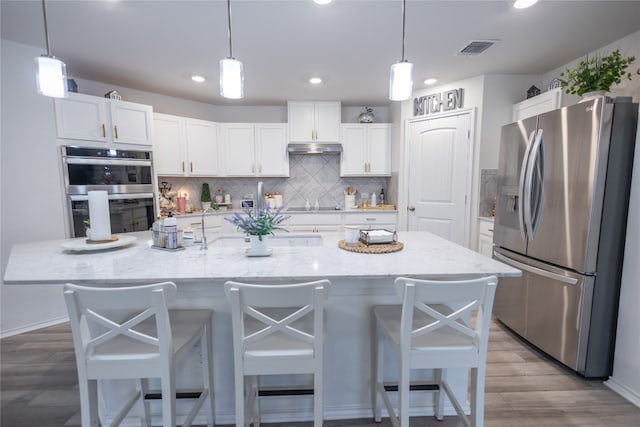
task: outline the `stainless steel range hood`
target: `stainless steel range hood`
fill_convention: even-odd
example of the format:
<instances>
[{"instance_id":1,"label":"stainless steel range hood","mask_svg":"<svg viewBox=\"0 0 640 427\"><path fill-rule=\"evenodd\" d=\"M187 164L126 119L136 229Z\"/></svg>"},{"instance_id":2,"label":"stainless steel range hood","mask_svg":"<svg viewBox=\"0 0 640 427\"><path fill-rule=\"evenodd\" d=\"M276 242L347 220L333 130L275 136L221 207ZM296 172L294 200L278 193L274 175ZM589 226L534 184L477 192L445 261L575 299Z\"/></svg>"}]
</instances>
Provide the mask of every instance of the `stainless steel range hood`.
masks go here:
<instances>
[{"instance_id":1,"label":"stainless steel range hood","mask_svg":"<svg viewBox=\"0 0 640 427\"><path fill-rule=\"evenodd\" d=\"M342 145L337 143L305 143L299 144L289 143L288 146L288 152L291 154L340 154L342 151Z\"/></svg>"}]
</instances>

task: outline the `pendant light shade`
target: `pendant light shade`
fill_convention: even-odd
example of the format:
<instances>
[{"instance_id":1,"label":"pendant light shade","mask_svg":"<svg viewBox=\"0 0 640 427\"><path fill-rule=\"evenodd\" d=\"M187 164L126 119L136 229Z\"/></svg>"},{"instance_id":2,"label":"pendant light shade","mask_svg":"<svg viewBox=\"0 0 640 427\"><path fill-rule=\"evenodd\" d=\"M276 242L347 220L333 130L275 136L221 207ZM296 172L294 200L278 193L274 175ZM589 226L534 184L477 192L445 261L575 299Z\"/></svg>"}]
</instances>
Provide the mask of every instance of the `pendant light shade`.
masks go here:
<instances>
[{"instance_id":1,"label":"pendant light shade","mask_svg":"<svg viewBox=\"0 0 640 427\"><path fill-rule=\"evenodd\" d=\"M413 64L407 61L404 56L405 44L405 20L406 16L405 12L406 0L403 0L402 7L402 60L392 65L390 71L389 98L392 101L403 101L409 99L412 94L412 85L413 87L412 74Z\"/></svg>"},{"instance_id":2,"label":"pendant light shade","mask_svg":"<svg viewBox=\"0 0 640 427\"><path fill-rule=\"evenodd\" d=\"M220 60L220 95L226 98L233 99L240 99L244 97L243 88L244 84L243 67L243 63L233 58L227 58Z\"/></svg>"},{"instance_id":3,"label":"pendant light shade","mask_svg":"<svg viewBox=\"0 0 640 427\"><path fill-rule=\"evenodd\" d=\"M412 74L413 64L405 60L391 65L390 76L389 99L393 101L401 101L409 99L412 94L412 85L413 87Z\"/></svg>"},{"instance_id":4,"label":"pendant light shade","mask_svg":"<svg viewBox=\"0 0 640 427\"><path fill-rule=\"evenodd\" d=\"M45 96L54 97L58 98L67 96L67 82L66 67L65 63L51 55L49 41L45 0L42 0L43 15L47 54L35 58L36 68L36 74L37 92Z\"/></svg>"},{"instance_id":5,"label":"pendant light shade","mask_svg":"<svg viewBox=\"0 0 640 427\"><path fill-rule=\"evenodd\" d=\"M52 97L67 97L66 72L66 65L61 61L53 57L44 55L35 58L36 64L37 92L42 95Z\"/></svg>"},{"instance_id":6,"label":"pendant light shade","mask_svg":"<svg viewBox=\"0 0 640 427\"><path fill-rule=\"evenodd\" d=\"M231 99L241 99L244 95L244 86L243 65L240 61L233 57L232 46L231 15L230 0L227 0L228 20L229 57L225 58L220 61L220 96Z\"/></svg>"}]
</instances>

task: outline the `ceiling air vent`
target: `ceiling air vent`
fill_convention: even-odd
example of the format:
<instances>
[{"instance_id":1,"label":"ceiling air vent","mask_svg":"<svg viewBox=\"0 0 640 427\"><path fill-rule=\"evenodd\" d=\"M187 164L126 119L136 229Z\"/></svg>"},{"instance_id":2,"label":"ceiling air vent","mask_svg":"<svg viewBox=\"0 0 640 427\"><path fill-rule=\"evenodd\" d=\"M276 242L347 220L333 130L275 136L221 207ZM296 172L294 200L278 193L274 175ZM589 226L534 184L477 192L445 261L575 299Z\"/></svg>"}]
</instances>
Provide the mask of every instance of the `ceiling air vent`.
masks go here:
<instances>
[{"instance_id":1,"label":"ceiling air vent","mask_svg":"<svg viewBox=\"0 0 640 427\"><path fill-rule=\"evenodd\" d=\"M457 55L470 56L478 56L498 41L496 40L472 40L459 51Z\"/></svg>"}]
</instances>

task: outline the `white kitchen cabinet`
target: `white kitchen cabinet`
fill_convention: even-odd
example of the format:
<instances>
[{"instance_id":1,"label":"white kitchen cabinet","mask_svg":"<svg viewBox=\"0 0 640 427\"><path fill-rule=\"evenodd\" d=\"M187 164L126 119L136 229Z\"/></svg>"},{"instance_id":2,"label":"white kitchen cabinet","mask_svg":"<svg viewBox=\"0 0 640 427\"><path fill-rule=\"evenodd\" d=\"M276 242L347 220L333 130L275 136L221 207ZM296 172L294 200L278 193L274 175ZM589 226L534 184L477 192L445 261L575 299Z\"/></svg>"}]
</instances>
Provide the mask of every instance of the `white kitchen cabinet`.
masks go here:
<instances>
[{"instance_id":1,"label":"white kitchen cabinet","mask_svg":"<svg viewBox=\"0 0 640 427\"><path fill-rule=\"evenodd\" d=\"M478 252L489 257L492 257L493 251L493 232L494 222L493 218L479 218L478 227Z\"/></svg>"},{"instance_id":2,"label":"white kitchen cabinet","mask_svg":"<svg viewBox=\"0 0 640 427\"><path fill-rule=\"evenodd\" d=\"M353 225L358 226L362 229L384 229L392 231L396 231L397 217L397 212L367 211L369 212L345 212L343 224L346 225Z\"/></svg>"},{"instance_id":3,"label":"white kitchen cabinet","mask_svg":"<svg viewBox=\"0 0 640 427\"><path fill-rule=\"evenodd\" d=\"M70 93L68 98L55 98L55 112L58 138L122 144L153 145L153 110L151 106L129 102L109 99L82 94Z\"/></svg>"},{"instance_id":4,"label":"white kitchen cabinet","mask_svg":"<svg viewBox=\"0 0 640 427\"><path fill-rule=\"evenodd\" d=\"M565 95L562 88L554 88L556 89L549 90L538 95L513 105L512 114L512 120L513 122L560 108L563 106L563 100Z\"/></svg>"},{"instance_id":5,"label":"white kitchen cabinet","mask_svg":"<svg viewBox=\"0 0 640 427\"><path fill-rule=\"evenodd\" d=\"M293 143L324 142L338 142L340 137L341 109L341 103L337 101L320 101L316 102L298 101L288 101L288 108L289 141Z\"/></svg>"},{"instance_id":6,"label":"white kitchen cabinet","mask_svg":"<svg viewBox=\"0 0 640 427\"><path fill-rule=\"evenodd\" d=\"M218 133L217 123L213 122L163 114L155 113L154 118L155 133L154 156L154 165L157 175L166 176L216 176L220 173L218 163L219 154Z\"/></svg>"},{"instance_id":7,"label":"white kitchen cabinet","mask_svg":"<svg viewBox=\"0 0 640 427\"><path fill-rule=\"evenodd\" d=\"M343 147L343 151L341 157L341 176L391 176L391 124L343 124L341 127L341 142Z\"/></svg>"},{"instance_id":8,"label":"white kitchen cabinet","mask_svg":"<svg viewBox=\"0 0 640 427\"><path fill-rule=\"evenodd\" d=\"M287 149L287 126L283 123L261 123L257 124L243 123L225 123L220 125L223 157L224 176L264 176L289 177L289 163Z\"/></svg>"}]
</instances>

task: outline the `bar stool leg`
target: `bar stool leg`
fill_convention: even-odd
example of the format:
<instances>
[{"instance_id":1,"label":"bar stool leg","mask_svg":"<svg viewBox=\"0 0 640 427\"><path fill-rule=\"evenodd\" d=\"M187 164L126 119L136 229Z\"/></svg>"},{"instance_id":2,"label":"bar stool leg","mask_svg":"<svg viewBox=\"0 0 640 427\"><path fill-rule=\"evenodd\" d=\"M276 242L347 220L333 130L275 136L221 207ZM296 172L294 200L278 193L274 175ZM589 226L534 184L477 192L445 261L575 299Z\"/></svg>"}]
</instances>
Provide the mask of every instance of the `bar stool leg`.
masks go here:
<instances>
[{"instance_id":1,"label":"bar stool leg","mask_svg":"<svg viewBox=\"0 0 640 427\"><path fill-rule=\"evenodd\" d=\"M436 398L435 407L435 418L440 421L444 420L443 419L444 404L445 392L443 384L444 380L446 380L446 369L435 369L435 381L438 386L438 390L435 394L435 400Z\"/></svg>"},{"instance_id":2,"label":"bar stool leg","mask_svg":"<svg viewBox=\"0 0 640 427\"><path fill-rule=\"evenodd\" d=\"M383 380L383 360L384 338L379 330L380 326L378 322L376 322L376 328L375 332L376 342L374 348L374 361L375 365L373 379L372 389L373 395L374 417L374 421L378 423L381 422L381 418L382 398L378 389L378 388L382 386Z\"/></svg>"}]
</instances>

